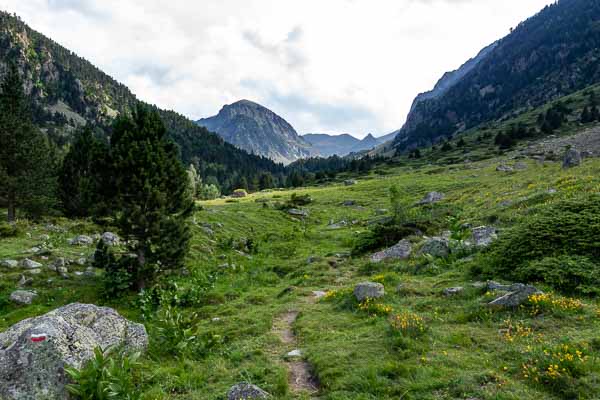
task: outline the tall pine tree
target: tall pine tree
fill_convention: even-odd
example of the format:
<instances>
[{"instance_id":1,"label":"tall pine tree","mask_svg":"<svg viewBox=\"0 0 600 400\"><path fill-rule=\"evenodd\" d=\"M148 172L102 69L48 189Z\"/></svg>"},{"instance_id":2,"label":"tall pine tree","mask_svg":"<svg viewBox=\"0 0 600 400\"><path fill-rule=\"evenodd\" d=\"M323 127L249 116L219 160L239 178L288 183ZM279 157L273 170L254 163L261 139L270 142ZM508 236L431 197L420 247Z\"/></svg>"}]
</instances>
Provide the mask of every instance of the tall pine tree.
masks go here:
<instances>
[{"instance_id":1,"label":"tall pine tree","mask_svg":"<svg viewBox=\"0 0 600 400\"><path fill-rule=\"evenodd\" d=\"M96 137L90 128L86 127L78 132L63 161L59 177L59 189L62 205L67 215L77 217L106 215L109 201L113 194L109 192L112 187L110 183L111 175L108 157L108 146Z\"/></svg>"},{"instance_id":2,"label":"tall pine tree","mask_svg":"<svg viewBox=\"0 0 600 400\"><path fill-rule=\"evenodd\" d=\"M160 271L180 267L188 250L190 235L188 220L193 204L190 196L188 175L178 156L177 148L167 137L166 129L157 112L151 110L145 106L139 105L133 112L131 117L121 117L116 121L111 139L111 156L116 192L115 202L117 210L116 221L122 234L131 244L130 250L137 255L135 266L130 272L133 280L132 284L138 290L144 288Z\"/></svg>"},{"instance_id":3,"label":"tall pine tree","mask_svg":"<svg viewBox=\"0 0 600 400\"><path fill-rule=\"evenodd\" d=\"M8 71L0 86L0 197L4 198L8 210L7 219L10 224L15 221L18 208L31 216L37 217L46 212L56 204L56 176L57 164L56 149L48 140L33 124L21 77L16 64L9 64Z\"/></svg>"}]
</instances>

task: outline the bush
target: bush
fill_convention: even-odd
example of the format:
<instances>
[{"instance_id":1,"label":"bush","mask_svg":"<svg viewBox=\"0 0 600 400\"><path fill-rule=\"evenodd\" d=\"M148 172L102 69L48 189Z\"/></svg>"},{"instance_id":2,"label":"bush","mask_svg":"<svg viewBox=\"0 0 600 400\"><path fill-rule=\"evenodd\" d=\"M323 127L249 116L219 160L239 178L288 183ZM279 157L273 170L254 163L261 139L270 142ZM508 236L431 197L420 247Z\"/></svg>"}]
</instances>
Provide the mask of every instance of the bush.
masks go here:
<instances>
[{"instance_id":1,"label":"bush","mask_svg":"<svg viewBox=\"0 0 600 400\"><path fill-rule=\"evenodd\" d=\"M561 256L557 257L547 257L541 260L533 261L517 269L516 273L521 281L534 282L544 282L559 291L566 294L575 294L596 295L600 294L600 265L591 262L588 258L580 256Z\"/></svg>"},{"instance_id":2,"label":"bush","mask_svg":"<svg viewBox=\"0 0 600 400\"><path fill-rule=\"evenodd\" d=\"M19 236L21 232L20 231L16 224L12 224L0 223L0 238L6 238Z\"/></svg>"},{"instance_id":3,"label":"bush","mask_svg":"<svg viewBox=\"0 0 600 400\"><path fill-rule=\"evenodd\" d=\"M106 265L104 276L104 293L107 298L119 297L130 291L133 288L135 279L135 272L139 265L137 258L128 255L124 255L117 260L113 258L111 263Z\"/></svg>"},{"instance_id":4,"label":"bush","mask_svg":"<svg viewBox=\"0 0 600 400\"><path fill-rule=\"evenodd\" d=\"M92 359L79 370L67 367L66 372L70 376L72 383L66 386L68 390L76 399L87 400L107 400L111 399L136 400L141 399L141 394L138 389L140 365L138 361L139 353L129 355L110 350L104 351L96 347Z\"/></svg>"},{"instance_id":5,"label":"bush","mask_svg":"<svg viewBox=\"0 0 600 400\"><path fill-rule=\"evenodd\" d=\"M492 277L496 276L504 279L513 280L521 278L521 273L531 280L543 280L548 279L556 285L558 277L536 276L529 272L529 268L540 268L548 271L548 262L528 267L532 261L540 261L548 257L561 257L566 255L586 257L592 260L600 257L600 196L593 196L582 199L567 200L550 207L528 218L510 230L506 232L482 254L482 271L484 275ZM571 260L571 271L567 275L574 272L575 268ZM585 267L590 267L590 263L585 263ZM581 275L581 271L575 273Z\"/></svg>"}]
</instances>

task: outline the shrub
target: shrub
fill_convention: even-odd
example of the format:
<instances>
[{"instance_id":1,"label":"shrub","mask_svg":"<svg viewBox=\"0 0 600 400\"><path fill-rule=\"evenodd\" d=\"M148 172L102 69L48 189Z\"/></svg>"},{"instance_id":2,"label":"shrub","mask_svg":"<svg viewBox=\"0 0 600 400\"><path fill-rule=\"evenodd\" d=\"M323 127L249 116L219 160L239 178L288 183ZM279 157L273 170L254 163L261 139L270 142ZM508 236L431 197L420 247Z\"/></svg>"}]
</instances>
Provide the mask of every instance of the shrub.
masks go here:
<instances>
[{"instance_id":1,"label":"shrub","mask_svg":"<svg viewBox=\"0 0 600 400\"><path fill-rule=\"evenodd\" d=\"M19 236L21 234L21 230L18 228L16 224L12 224L0 223L0 238L6 238Z\"/></svg>"},{"instance_id":2,"label":"shrub","mask_svg":"<svg viewBox=\"0 0 600 400\"><path fill-rule=\"evenodd\" d=\"M124 354L110 349L105 351L98 348L94 349L94 357L79 370L67 367L66 372L70 376L72 383L67 386L68 391L78 399L85 400L107 400L111 399L138 400L141 396L138 386L140 380L139 371L140 367L139 358L139 353L131 354Z\"/></svg>"},{"instance_id":3,"label":"shrub","mask_svg":"<svg viewBox=\"0 0 600 400\"><path fill-rule=\"evenodd\" d=\"M509 231L506 232L483 253L482 262L482 271L484 275L500 277L504 279L514 280L520 278L519 274L523 273L531 279L545 281L545 277L533 276L527 273L527 265L533 261L538 261L548 257L560 257L566 255L587 257L592 260L600 257L600 196L594 196L581 199L567 200L550 207L539 213L528 218ZM548 277L552 282L556 283L557 277ZM547 267L549 263L541 264ZM579 271L575 274L581 275Z\"/></svg>"},{"instance_id":4,"label":"shrub","mask_svg":"<svg viewBox=\"0 0 600 400\"><path fill-rule=\"evenodd\" d=\"M580 256L561 256L557 257L547 257L540 260L533 261L517 269L516 273L520 280L531 282L544 282L559 291L566 294L575 294L596 295L600 293L600 265L591 262L588 258Z\"/></svg>"},{"instance_id":5,"label":"shrub","mask_svg":"<svg viewBox=\"0 0 600 400\"><path fill-rule=\"evenodd\" d=\"M105 266L105 272L103 278L104 282L104 293L107 298L118 297L128 292L134 285L134 272L139 264L138 263L137 258L125 255L118 259L112 258L112 262Z\"/></svg>"}]
</instances>

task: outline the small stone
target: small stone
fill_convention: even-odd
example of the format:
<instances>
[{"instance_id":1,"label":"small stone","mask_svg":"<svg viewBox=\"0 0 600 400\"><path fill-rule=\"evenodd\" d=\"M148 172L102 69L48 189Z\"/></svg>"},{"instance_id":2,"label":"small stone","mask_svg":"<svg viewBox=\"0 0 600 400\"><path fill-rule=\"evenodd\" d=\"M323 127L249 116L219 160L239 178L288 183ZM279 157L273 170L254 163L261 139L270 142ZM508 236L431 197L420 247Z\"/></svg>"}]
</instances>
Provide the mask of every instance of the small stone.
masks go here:
<instances>
[{"instance_id":1,"label":"small stone","mask_svg":"<svg viewBox=\"0 0 600 400\"><path fill-rule=\"evenodd\" d=\"M285 359L287 359L302 358L303 356L302 351L298 349L296 349L289 352L285 355Z\"/></svg>"},{"instance_id":2,"label":"small stone","mask_svg":"<svg viewBox=\"0 0 600 400\"><path fill-rule=\"evenodd\" d=\"M111 232L104 232L101 237L101 239L104 244L108 246L118 246L120 242L120 237L115 234Z\"/></svg>"},{"instance_id":3,"label":"small stone","mask_svg":"<svg viewBox=\"0 0 600 400\"><path fill-rule=\"evenodd\" d=\"M496 171L501 172L513 172L513 168L507 165L503 164L497 166Z\"/></svg>"},{"instance_id":4,"label":"small stone","mask_svg":"<svg viewBox=\"0 0 600 400\"><path fill-rule=\"evenodd\" d=\"M433 191L435 192L430 192L426 194L426 196L417 204L421 205L424 205L436 203L443 200L446 196L442 193L438 192Z\"/></svg>"},{"instance_id":5,"label":"small stone","mask_svg":"<svg viewBox=\"0 0 600 400\"><path fill-rule=\"evenodd\" d=\"M308 213L307 211L293 208L287 211L289 215L296 216L304 217L308 217Z\"/></svg>"},{"instance_id":6,"label":"small stone","mask_svg":"<svg viewBox=\"0 0 600 400\"><path fill-rule=\"evenodd\" d=\"M84 273L85 276L90 277L95 277L96 275L95 271L93 267L87 267Z\"/></svg>"},{"instance_id":7,"label":"small stone","mask_svg":"<svg viewBox=\"0 0 600 400\"><path fill-rule=\"evenodd\" d=\"M515 170L526 170L528 167L529 166L525 163L523 162L519 162L515 164L514 167Z\"/></svg>"},{"instance_id":8,"label":"small stone","mask_svg":"<svg viewBox=\"0 0 600 400\"><path fill-rule=\"evenodd\" d=\"M65 267L58 267L57 269L57 273L64 279L68 279L68 272L69 272L67 268Z\"/></svg>"},{"instance_id":9,"label":"small stone","mask_svg":"<svg viewBox=\"0 0 600 400\"><path fill-rule=\"evenodd\" d=\"M38 269L42 267L43 266L42 264L32 260L28 259L24 259L21 263L21 266L26 269Z\"/></svg>"},{"instance_id":10,"label":"small stone","mask_svg":"<svg viewBox=\"0 0 600 400\"><path fill-rule=\"evenodd\" d=\"M32 275L38 275L42 273L42 272L41 268L37 268L39 269L28 269L26 272Z\"/></svg>"},{"instance_id":11,"label":"small stone","mask_svg":"<svg viewBox=\"0 0 600 400\"><path fill-rule=\"evenodd\" d=\"M21 287L29 286L32 282L33 284L33 278L26 277L26 276L22 274L18 282L18 286Z\"/></svg>"},{"instance_id":12,"label":"small stone","mask_svg":"<svg viewBox=\"0 0 600 400\"><path fill-rule=\"evenodd\" d=\"M356 185L358 183L357 180L353 179L348 179L350 180L345 180L344 183L345 186L349 186Z\"/></svg>"},{"instance_id":13,"label":"small stone","mask_svg":"<svg viewBox=\"0 0 600 400\"><path fill-rule=\"evenodd\" d=\"M87 264L87 259L82 257L83 258L79 258L76 262L79 266L86 266Z\"/></svg>"},{"instance_id":14,"label":"small stone","mask_svg":"<svg viewBox=\"0 0 600 400\"><path fill-rule=\"evenodd\" d=\"M231 387L227 394L227 400L243 400L262 399L266 399L271 398L270 394L266 392L257 386L246 382L242 382Z\"/></svg>"},{"instance_id":15,"label":"small stone","mask_svg":"<svg viewBox=\"0 0 600 400\"><path fill-rule=\"evenodd\" d=\"M356 204L355 201L351 200L347 200L342 203L343 206L354 206Z\"/></svg>"},{"instance_id":16,"label":"small stone","mask_svg":"<svg viewBox=\"0 0 600 400\"><path fill-rule=\"evenodd\" d=\"M74 238L69 240L68 243L71 245L87 246L93 244L93 239L89 236L83 235L79 235Z\"/></svg>"},{"instance_id":17,"label":"small stone","mask_svg":"<svg viewBox=\"0 0 600 400\"><path fill-rule=\"evenodd\" d=\"M318 300L326 296L327 293L324 291L312 291L314 298Z\"/></svg>"},{"instance_id":18,"label":"small stone","mask_svg":"<svg viewBox=\"0 0 600 400\"><path fill-rule=\"evenodd\" d=\"M44 241L48 241L50 240L50 236L46 234L43 234L39 236L39 240Z\"/></svg>"},{"instance_id":19,"label":"small stone","mask_svg":"<svg viewBox=\"0 0 600 400\"><path fill-rule=\"evenodd\" d=\"M358 284L355 288L353 294L360 303L368 298L374 299L383 297L385 294L385 290L383 285L379 283L371 282L364 282Z\"/></svg>"},{"instance_id":20,"label":"small stone","mask_svg":"<svg viewBox=\"0 0 600 400\"><path fill-rule=\"evenodd\" d=\"M11 293L10 298L11 301L17 304L28 305L30 305L32 302L37 296L35 292L23 290L18 290Z\"/></svg>"},{"instance_id":21,"label":"small stone","mask_svg":"<svg viewBox=\"0 0 600 400\"><path fill-rule=\"evenodd\" d=\"M450 296L454 296L459 294L463 292L465 288L461 287L451 287L453 288L448 288L443 291L444 295L449 297Z\"/></svg>"}]
</instances>

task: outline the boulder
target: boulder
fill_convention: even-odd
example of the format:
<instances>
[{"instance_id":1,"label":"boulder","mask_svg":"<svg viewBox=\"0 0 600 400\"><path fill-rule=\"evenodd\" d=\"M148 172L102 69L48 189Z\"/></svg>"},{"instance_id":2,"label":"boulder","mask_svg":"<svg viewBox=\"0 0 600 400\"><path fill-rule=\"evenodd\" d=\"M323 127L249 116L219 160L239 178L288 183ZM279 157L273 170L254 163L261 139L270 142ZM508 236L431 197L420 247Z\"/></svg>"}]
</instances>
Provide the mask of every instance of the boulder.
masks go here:
<instances>
[{"instance_id":1,"label":"boulder","mask_svg":"<svg viewBox=\"0 0 600 400\"><path fill-rule=\"evenodd\" d=\"M426 240L419 252L419 255L428 254L434 257L438 257L442 258L447 257L450 253L449 241L447 239L440 237L434 237Z\"/></svg>"},{"instance_id":2,"label":"boulder","mask_svg":"<svg viewBox=\"0 0 600 400\"><path fill-rule=\"evenodd\" d=\"M376 263L390 259L407 259L410 257L412 250L412 245L410 241L404 239L395 245L389 248L382 251L376 253L371 256L370 261Z\"/></svg>"},{"instance_id":3,"label":"boulder","mask_svg":"<svg viewBox=\"0 0 600 400\"><path fill-rule=\"evenodd\" d=\"M1 267L13 269L17 268L19 264L18 261L14 260L7 259L1 261L0 264Z\"/></svg>"},{"instance_id":4,"label":"boulder","mask_svg":"<svg viewBox=\"0 0 600 400\"><path fill-rule=\"evenodd\" d=\"M104 232L101 237L102 242L107 246L116 246L120 244L120 240L119 236L111 232Z\"/></svg>"},{"instance_id":5,"label":"boulder","mask_svg":"<svg viewBox=\"0 0 600 400\"><path fill-rule=\"evenodd\" d=\"M70 245L74 245L85 246L93 244L94 240L89 236L83 235L79 235L74 238L69 240L68 242Z\"/></svg>"},{"instance_id":6,"label":"boulder","mask_svg":"<svg viewBox=\"0 0 600 400\"><path fill-rule=\"evenodd\" d=\"M484 247L488 246L492 242L497 239L497 232L494 227L484 226L473 228L472 233L473 245L480 247Z\"/></svg>"},{"instance_id":7,"label":"boulder","mask_svg":"<svg viewBox=\"0 0 600 400\"><path fill-rule=\"evenodd\" d=\"M514 169L519 170L526 170L528 167L529 166L525 163L523 162L519 162L514 165Z\"/></svg>"},{"instance_id":8,"label":"boulder","mask_svg":"<svg viewBox=\"0 0 600 400\"><path fill-rule=\"evenodd\" d=\"M503 284L493 281L488 281L486 285L487 285L487 289L490 291L496 291L513 292L518 291L523 289L526 285L522 283L515 283L508 285Z\"/></svg>"},{"instance_id":9,"label":"boulder","mask_svg":"<svg viewBox=\"0 0 600 400\"><path fill-rule=\"evenodd\" d=\"M566 169L578 166L581 164L582 160L582 156L580 152L578 150L574 149L570 149L566 151L566 152L563 159L563 166L562 164L563 169Z\"/></svg>"},{"instance_id":10,"label":"boulder","mask_svg":"<svg viewBox=\"0 0 600 400\"><path fill-rule=\"evenodd\" d=\"M345 186L349 186L356 185L358 183L357 180L353 179L348 179L350 180L345 180L344 183Z\"/></svg>"},{"instance_id":11,"label":"boulder","mask_svg":"<svg viewBox=\"0 0 600 400\"><path fill-rule=\"evenodd\" d=\"M443 291L443 294L448 297L457 295L463 292L465 288L461 287L451 287L453 288L448 288Z\"/></svg>"},{"instance_id":12,"label":"boulder","mask_svg":"<svg viewBox=\"0 0 600 400\"><path fill-rule=\"evenodd\" d=\"M24 320L14 325L0 335L0 398L4 400L31 400L35 399L60 400L69 398L65 385L69 380L64 367L80 368L93 357L95 347L105 349L114 346L121 346L130 351L142 351L147 347L148 337L143 325L131 322L122 317L113 309L92 305L75 303L60 308L41 316Z\"/></svg>"},{"instance_id":13,"label":"boulder","mask_svg":"<svg viewBox=\"0 0 600 400\"><path fill-rule=\"evenodd\" d=\"M293 208L292 208L287 211L289 215L296 216L304 217L308 217L308 213L307 211Z\"/></svg>"},{"instance_id":14,"label":"boulder","mask_svg":"<svg viewBox=\"0 0 600 400\"><path fill-rule=\"evenodd\" d=\"M383 297L385 294L385 290L383 285L379 283L369 282L358 283L355 288L353 293L357 300L361 302L369 298L375 299Z\"/></svg>"},{"instance_id":15,"label":"boulder","mask_svg":"<svg viewBox=\"0 0 600 400\"><path fill-rule=\"evenodd\" d=\"M290 359L298 359L303 357L302 351L298 349L294 349L286 354L284 358L289 360Z\"/></svg>"},{"instance_id":16,"label":"boulder","mask_svg":"<svg viewBox=\"0 0 600 400\"><path fill-rule=\"evenodd\" d=\"M48 265L48 269L53 270L51 271L58 272L59 268L64 268L66 265L66 260L63 258L62 257L55 259L53 262Z\"/></svg>"},{"instance_id":17,"label":"boulder","mask_svg":"<svg viewBox=\"0 0 600 400\"><path fill-rule=\"evenodd\" d=\"M536 287L528 285L524 285L517 290L508 292L508 293L494 300L488 304L490 307L501 308L515 308L521 305L527 301L531 295L542 293Z\"/></svg>"},{"instance_id":18,"label":"boulder","mask_svg":"<svg viewBox=\"0 0 600 400\"><path fill-rule=\"evenodd\" d=\"M342 203L343 206L351 207L349 206L354 206L356 205L355 201L351 200L347 200Z\"/></svg>"},{"instance_id":19,"label":"boulder","mask_svg":"<svg viewBox=\"0 0 600 400\"><path fill-rule=\"evenodd\" d=\"M510 166L503 164L496 166L496 171L501 172L513 172L513 168Z\"/></svg>"},{"instance_id":20,"label":"boulder","mask_svg":"<svg viewBox=\"0 0 600 400\"><path fill-rule=\"evenodd\" d=\"M430 192L417 204L422 205L432 204L442 200L446 197L443 193L437 192L433 191L435 192Z\"/></svg>"},{"instance_id":21,"label":"boulder","mask_svg":"<svg viewBox=\"0 0 600 400\"><path fill-rule=\"evenodd\" d=\"M13 292L12 292L10 296L10 300L15 303L24 305L28 305L32 303L33 300L37 297L37 293L31 291L21 290L17 290Z\"/></svg>"},{"instance_id":22,"label":"boulder","mask_svg":"<svg viewBox=\"0 0 600 400\"><path fill-rule=\"evenodd\" d=\"M33 278L26 277L25 275L21 275L21 276L18 282L18 286L21 287L29 286L32 282L33 284Z\"/></svg>"},{"instance_id":23,"label":"boulder","mask_svg":"<svg viewBox=\"0 0 600 400\"><path fill-rule=\"evenodd\" d=\"M262 399L266 399L271 398L270 394L266 392L257 386L246 382L242 382L231 387L227 394L227 400L241 400Z\"/></svg>"},{"instance_id":24,"label":"boulder","mask_svg":"<svg viewBox=\"0 0 600 400\"><path fill-rule=\"evenodd\" d=\"M41 268L43 266L42 264L32 260L28 259L24 259L21 263L21 266L26 269L32 270Z\"/></svg>"}]
</instances>

